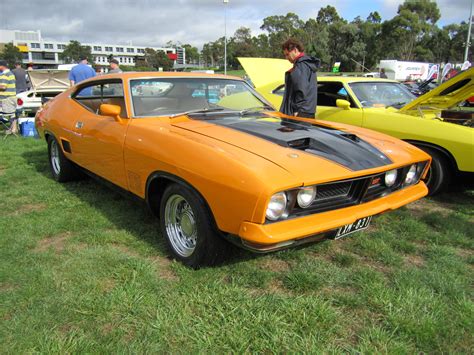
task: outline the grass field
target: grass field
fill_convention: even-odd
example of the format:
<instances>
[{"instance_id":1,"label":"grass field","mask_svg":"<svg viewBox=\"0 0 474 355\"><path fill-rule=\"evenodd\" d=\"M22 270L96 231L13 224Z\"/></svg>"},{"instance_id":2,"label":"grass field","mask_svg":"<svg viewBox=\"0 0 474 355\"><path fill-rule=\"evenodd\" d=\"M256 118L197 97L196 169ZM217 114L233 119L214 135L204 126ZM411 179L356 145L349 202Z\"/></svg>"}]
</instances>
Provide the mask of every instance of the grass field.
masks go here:
<instances>
[{"instance_id":1,"label":"grass field","mask_svg":"<svg viewBox=\"0 0 474 355\"><path fill-rule=\"evenodd\" d=\"M342 240L260 256L241 251L235 253L226 265L194 271L170 260L157 232L157 222L141 203L129 200L90 179L68 184L55 183L50 176L45 142L32 139L10 138L0 141L0 203L2 215L0 222L0 353L126 353L163 352L184 353L275 352L472 353L474 349L474 304L473 300L474 258L474 191L460 190L417 202L392 213L376 217L368 231L352 235Z\"/></svg>"}]
</instances>

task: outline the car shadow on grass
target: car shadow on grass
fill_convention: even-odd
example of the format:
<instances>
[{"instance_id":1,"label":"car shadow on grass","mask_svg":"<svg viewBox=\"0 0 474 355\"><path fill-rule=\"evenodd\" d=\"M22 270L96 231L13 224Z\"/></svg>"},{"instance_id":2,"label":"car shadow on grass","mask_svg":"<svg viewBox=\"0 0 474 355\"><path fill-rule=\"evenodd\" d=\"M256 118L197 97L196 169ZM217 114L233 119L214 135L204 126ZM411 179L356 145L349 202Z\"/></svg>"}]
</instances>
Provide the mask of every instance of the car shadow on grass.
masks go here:
<instances>
[{"instance_id":1,"label":"car shadow on grass","mask_svg":"<svg viewBox=\"0 0 474 355\"><path fill-rule=\"evenodd\" d=\"M134 237L145 242L157 250L160 255L165 256L172 259L164 240L161 236L159 230L159 219L153 214L144 201L111 184L84 174L79 180L66 183L57 183L62 187L95 210L99 211L112 224L119 230L125 231ZM30 166L34 167L37 172L50 180L54 181L50 171L49 163L45 152L42 148L41 150L31 150L23 154L23 158L27 161ZM258 254L245 250L239 248L230 243L228 257L216 266L223 266L238 263L257 258L264 254Z\"/></svg>"}]
</instances>

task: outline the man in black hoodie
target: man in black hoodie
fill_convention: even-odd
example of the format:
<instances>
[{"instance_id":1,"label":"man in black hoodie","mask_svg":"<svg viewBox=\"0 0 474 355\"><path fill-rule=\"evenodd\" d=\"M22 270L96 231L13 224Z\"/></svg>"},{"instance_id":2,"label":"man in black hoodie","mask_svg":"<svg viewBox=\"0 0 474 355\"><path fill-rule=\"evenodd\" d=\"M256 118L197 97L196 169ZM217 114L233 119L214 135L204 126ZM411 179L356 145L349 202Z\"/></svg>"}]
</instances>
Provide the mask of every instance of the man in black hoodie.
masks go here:
<instances>
[{"instance_id":1,"label":"man in black hoodie","mask_svg":"<svg viewBox=\"0 0 474 355\"><path fill-rule=\"evenodd\" d=\"M314 118L316 110L317 100L317 82L316 71L320 63L320 59L305 55L303 45L297 40L290 38L282 44L282 47L285 58L295 65L285 73L285 92L282 104L279 111L288 115L292 115L300 117Z\"/></svg>"}]
</instances>

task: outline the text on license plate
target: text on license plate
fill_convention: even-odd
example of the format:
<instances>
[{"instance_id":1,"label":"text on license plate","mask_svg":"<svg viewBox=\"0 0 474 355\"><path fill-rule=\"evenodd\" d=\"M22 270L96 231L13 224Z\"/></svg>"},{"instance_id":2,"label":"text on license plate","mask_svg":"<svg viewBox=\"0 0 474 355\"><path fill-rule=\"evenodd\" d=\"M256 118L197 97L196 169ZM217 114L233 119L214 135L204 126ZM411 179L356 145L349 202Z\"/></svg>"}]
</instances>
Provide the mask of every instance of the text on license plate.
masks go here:
<instances>
[{"instance_id":1,"label":"text on license plate","mask_svg":"<svg viewBox=\"0 0 474 355\"><path fill-rule=\"evenodd\" d=\"M357 231L362 230L368 227L373 216L369 216L369 217L362 218L355 221L354 223L348 224L339 228L336 233L334 237L334 239L338 239L352 233Z\"/></svg>"}]
</instances>

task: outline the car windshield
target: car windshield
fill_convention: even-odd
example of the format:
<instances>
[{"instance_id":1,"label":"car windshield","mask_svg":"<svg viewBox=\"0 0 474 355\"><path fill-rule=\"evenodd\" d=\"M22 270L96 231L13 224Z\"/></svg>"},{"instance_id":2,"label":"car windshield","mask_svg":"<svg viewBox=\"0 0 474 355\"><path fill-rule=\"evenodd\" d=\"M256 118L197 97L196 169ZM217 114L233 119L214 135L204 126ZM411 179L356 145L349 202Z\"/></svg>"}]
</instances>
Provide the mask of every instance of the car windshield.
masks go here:
<instances>
[{"instance_id":1,"label":"car windshield","mask_svg":"<svg viewBox=\"0 0 474 355\"><path fill-rule=\"evenodd\" d=\"M416 98L403 84L394 82L359 82L349 84L355 94L363 107L392 107L399 108L410 102Z\"/></svg>"},{"instance_id":2,"label":"car windshield","mask_svg":"<svg viewBox=\"0 0 474 355\"><path fill-rule=\"evenodd\" d=\"M259 108L268 110L268 103L261 99L253 89L243 81L238 80L207 78L152 78L131 80L131 92L134 116L144 117L151 116L178 115L183 113L204 112L208 113L212 112L235 111L255 110Z\"/></svg>"}]
</instances>

